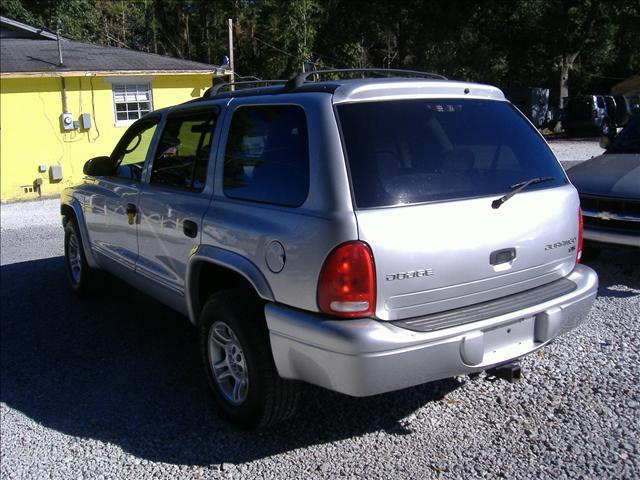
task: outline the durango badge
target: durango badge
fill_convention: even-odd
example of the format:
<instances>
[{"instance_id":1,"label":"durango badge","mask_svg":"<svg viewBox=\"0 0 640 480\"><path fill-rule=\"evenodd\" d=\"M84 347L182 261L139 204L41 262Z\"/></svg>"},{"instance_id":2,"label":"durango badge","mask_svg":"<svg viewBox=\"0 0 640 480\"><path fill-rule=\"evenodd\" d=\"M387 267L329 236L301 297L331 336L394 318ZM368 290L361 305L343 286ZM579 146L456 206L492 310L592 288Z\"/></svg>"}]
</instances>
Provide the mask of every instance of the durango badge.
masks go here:
<instances>
[{"instance_id":1,"label":"durango badge","mask_svg":"<svg viewBox=\"0 0 640 480\"><path fill-rule=\"evenodd\" d=\"M556 249L565 246L570 246L575 245L576 241L576 237L573 237L573 238L561 241L556 242L552 244L547 244L545 247L545 251Z\"/></svg>"},{"instance_id":2,"label":"durango badge","mask_svg":"<svg viewBox=\"0 0 640 480\"><path fill-rule=\"evenodd\" d=\"M402 272L391 274L386 275L386 281L402 280L414 278L424 277L433 275L433 271L431 268L412 271Z\"/></svg>"}]
</instances>

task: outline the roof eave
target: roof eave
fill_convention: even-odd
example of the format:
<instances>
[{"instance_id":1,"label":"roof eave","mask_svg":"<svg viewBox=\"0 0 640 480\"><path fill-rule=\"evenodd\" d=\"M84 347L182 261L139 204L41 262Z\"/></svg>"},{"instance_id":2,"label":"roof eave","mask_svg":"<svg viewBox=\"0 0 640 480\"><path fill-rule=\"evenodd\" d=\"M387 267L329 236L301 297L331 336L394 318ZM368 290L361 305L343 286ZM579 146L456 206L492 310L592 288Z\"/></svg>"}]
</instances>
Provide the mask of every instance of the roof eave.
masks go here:
<instances>
[{"instance_id":1,"label":"roof eave","mask_svg":"<svg viewBox=\"0 0 640 480\"><path fill-rule=\"evenodd\" d=\"M41 28L37 28L4 16L0 16L0 24L1 24L10 29L27 33L30 33L44 39L54 40L58 39L56 35Z\"/></svg>"},{"instance_id":2,"label":"roof eave","mask_svg":"<svg viewBox=\"0 0 640 480\"><path fill-rule=\"evenodd\" d=\"M31 72L0 72L0 78L31 78L54 77L79 77L102 76L139 76L162 75L207 75L224 76L233 75L232 71L220 69L202 70L185 69L183 70L110 70L98 71L76 70L37 71Z\"/></svg>"}]
</instances>

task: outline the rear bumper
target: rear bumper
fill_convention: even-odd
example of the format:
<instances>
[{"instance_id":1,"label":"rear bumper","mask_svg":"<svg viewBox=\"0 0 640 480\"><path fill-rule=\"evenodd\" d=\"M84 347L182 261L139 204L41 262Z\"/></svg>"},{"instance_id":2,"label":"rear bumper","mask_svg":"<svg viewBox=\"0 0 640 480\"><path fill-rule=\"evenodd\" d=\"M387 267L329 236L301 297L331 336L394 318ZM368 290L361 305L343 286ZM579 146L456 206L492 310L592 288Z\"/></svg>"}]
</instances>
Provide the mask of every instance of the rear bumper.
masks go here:
<instances>
[{"instance_id":1,"label":"rear bumper","mask_svg":"<svg viewBox=\"0 0 640 480\"><path fill-rule=\"evenodd\" d=\"M594 270L578 264L568 278L578 287L569 293L533 306L484 320L430 332L418 332L399 327L388 322L371 319L331 320L318 315L268 303L265 309L274 360L279 374L284 378L301 380L332 390L355 396L366 396L395 390L461 374L475 372L519 358L537 349L580 324L589 312L597 293L598 278Z\"/></svg>"}]
</instances>

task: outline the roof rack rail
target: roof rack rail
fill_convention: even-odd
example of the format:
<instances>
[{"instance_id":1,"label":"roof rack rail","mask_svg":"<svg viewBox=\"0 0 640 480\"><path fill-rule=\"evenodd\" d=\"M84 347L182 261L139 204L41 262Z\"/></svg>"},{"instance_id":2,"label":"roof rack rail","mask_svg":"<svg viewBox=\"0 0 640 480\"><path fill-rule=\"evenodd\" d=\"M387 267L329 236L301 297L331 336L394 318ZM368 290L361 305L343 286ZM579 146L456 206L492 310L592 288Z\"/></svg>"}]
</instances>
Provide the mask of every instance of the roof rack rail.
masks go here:
<instances>
[{"instance_id":1,"label":"roof rack rail","mask_svg":"<svg viewBox=\"0 0 640 480\"><path fill-rule=\"evenodd\" d=\"M413 77L437 79L442 80L449 80L445 77L438 74L426 72L410 70L395 69L373 68L354 68L352 69L336 69L320 70L301 73L291 78L285 85L285 90L292 90L301 87L309 76L314 75L318 75L342 73L360 73L387 74L388 78L393 76L409 78Z\"/></svg>"},{"instance_id":2,"label":"roof rack rail","mask_svg":"<svg viewBox=\"0 0 640 480\"><path fill-rule=\"evenodd\" d=\"M287 80L282 80L278 79L272 80L261 80L256 80L234 82L225 82L214 85L205 91L203 97L212 97L216 96L221 89L227 87L242 85L256 84L259 85L263 84L267 85L276 84L283 84L287 83Z\"/></svg>"}]
</instances>

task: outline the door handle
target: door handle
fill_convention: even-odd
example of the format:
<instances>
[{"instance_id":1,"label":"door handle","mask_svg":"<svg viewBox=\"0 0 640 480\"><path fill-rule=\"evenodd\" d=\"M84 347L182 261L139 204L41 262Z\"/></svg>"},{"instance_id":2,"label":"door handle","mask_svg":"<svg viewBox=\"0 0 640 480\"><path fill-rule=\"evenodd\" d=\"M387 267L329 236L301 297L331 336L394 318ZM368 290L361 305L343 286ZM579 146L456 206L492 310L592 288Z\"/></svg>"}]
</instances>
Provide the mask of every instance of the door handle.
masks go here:
<instances>
[{"instance_id":1,"label":"door handle","mask_svg":"<svg viewBox=\"0 0 640 480\"><path fill-rule=\"evenodd\" d=\"M183 231L186 236L191 238L195 238L197 236L198 230L198 226L194 221L188 220L184 220L183 223Z\"/></svg>"},{"instance_id":2,"label":"door handle","mask_svg":"<svg viewBox=\"0 0 640 480\"><path fill-rule=\"evenodd\" d=\"M125 212L128 217L128 223L131 225L135 224L134 223L134 219L137 213L137 208L135 204L129 203L128 203L125 208Z\"/></svg>"},{"instance_id":3,"label":"door handle","mask_svg":"<svg viewBox=\"0 0 640 480\"><path fill-rule=\"evenodd\" d=\"M516 257L516 248L508 248L504 249L495 251L490 254L490 265L497 265L508 262L513 261Z\"/></svg>"}]
</instances>

